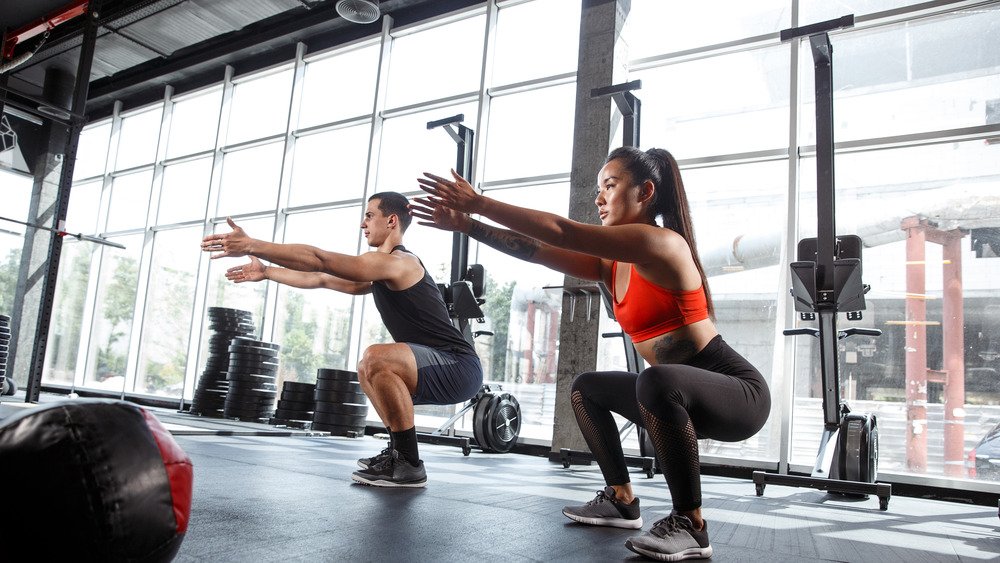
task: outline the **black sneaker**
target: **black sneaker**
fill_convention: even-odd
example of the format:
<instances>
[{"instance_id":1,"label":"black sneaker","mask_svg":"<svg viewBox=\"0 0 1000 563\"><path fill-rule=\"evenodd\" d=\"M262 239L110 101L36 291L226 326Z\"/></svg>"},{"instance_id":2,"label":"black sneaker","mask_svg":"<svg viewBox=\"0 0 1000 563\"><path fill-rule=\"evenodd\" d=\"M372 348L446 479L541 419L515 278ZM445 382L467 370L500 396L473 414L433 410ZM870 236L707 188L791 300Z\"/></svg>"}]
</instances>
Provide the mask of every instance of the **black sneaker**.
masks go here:
<instances>
[{"instance_id":1,"label":"black sneaker","mask_svg":"<svg viewBox=\"0 0 1000 563\"><path fill-rule=\"evenodd\" d=\"M371 466L376 464L390 456L390 452L392 451L391 441L380 453L370 457L357 459L357 463L360 469L367 469Z\"/></svg>"},{"instance_id":2,"label":"black sneaker","mask_svg":"<svg viewBox=\"0 0 1000 563\"><path fill-rule=\"evenodd\" d=\"M384 487L424 487L426 483L426 474L423 462L419 460L415 466L400 456L399 451L391 450L390 454L378 462L373 464L369 468L353 472L352 479L356 482L368 485Z\"/></svg>"},{"instance_id":3,"label":"black sneaker","mask_svg":"<svg viewBox=\"0 0 1000 563\"><path fill-rule=\"evenodd\" d=\"M676 561L695 558L708 558L712 556L713 550L709 543L707 531L707 521L700 531L694 530L692 522L685 516L672 512L669 516L654 523L650 531L626 540L625 546L634 552L656 560L665 561Z\"/></svg>"},{"instance_id":4,"label":"black sneaker","mask_svg":"<svg viewBox=\"0 0 1000 563\"><path fill-rule=\"evenodd\" d=\"M580 506L568 506L563 508L563 514L573 520L584 524L608 526L635 529L641 529L643 522L640 513L639 499L635 497L631 503L626 504L616 499L614 489L608 485L604 490L597 492L596 498Z\"/></svg>"}]
</instances>

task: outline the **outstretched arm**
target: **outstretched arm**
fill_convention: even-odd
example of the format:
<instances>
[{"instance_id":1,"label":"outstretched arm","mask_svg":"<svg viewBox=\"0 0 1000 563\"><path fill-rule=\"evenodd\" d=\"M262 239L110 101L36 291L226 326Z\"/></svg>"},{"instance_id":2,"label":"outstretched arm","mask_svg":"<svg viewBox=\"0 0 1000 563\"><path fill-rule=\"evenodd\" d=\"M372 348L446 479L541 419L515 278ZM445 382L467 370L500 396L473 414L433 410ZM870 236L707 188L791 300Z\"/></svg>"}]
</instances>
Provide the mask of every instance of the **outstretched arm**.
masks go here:
<instances>
[{"instance_id":1,"label":"outstretched arm","mask_svg":"<svg viewBox=\"0 0 1000 563\"><path fill-rule=\"evenodd\" d=\"M233 230L228 233L208 235L203 239L202 249L207 252L213 252L211 259L227 257L255 256L289 269L301 272L321 272L352 282L369 282L381 280L397 280L407 274L407 264L397 257L385 253L371 252L358 256L347 255L323 250L313 246L298 244L279 244L251 238L230 217L227 221Z\"/></svg>"},{"instance_id":2,"label":"outstretched arm","mask_svg":"<svg viewBox=\"0 0 1000 563\"><path fill-rule=\"evenodd\" d=\"M371 292L371 282L357 282L346 280L320 272L303 272L272 266L266 266L256 257L251 256L249 263L229 268L226 272L226 278L236 283L251 282L258 282L268 279L289 286L304 289L325 288L353 295L365 294Z\"/></svg>"},{"instance_id":3,"label":"outstretched arm","mask_svg":"<svg viewBox=\"0 0 1000 563\"><path fill-rule=\"evenodd\" d=\"M470 237L506 254L522 260L543 265L560 272L582 279L598 281L602 280L602 263L599 258L586 254L557 248L516 232L486 224L471 218L467 215L437 204L428 198L413 198L421 205L410 205L411 215L417 218L419 224L431 226L444 230L462 232Z\"/></svg>"},{"instance_id":4,"label":"outstretched arm","mask_svg":"<svg viewBox=\"0 0 1000 563\"><path fill-rule=\"evenodd\" d=\"M554 214L504 203L477 193L467 181L452 170L453 181L425 172L426 178L418 179L421 189L428 193L432 202L465 213L477 213L531 238L555 247L612 260L641 264L660 260L669 249L661 247L665 240L662 229L651 225L639 224L630 224L607 227L585 224Z\"/></svg>"}]
</instances>

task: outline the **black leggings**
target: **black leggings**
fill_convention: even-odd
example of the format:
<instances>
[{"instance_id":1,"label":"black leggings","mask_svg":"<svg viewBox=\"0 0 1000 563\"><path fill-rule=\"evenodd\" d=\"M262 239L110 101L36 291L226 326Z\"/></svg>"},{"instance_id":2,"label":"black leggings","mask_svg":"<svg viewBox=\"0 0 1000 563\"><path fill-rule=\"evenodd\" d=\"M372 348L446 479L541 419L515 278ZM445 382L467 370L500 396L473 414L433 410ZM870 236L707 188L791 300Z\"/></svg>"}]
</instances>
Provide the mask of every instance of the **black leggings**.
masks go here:
<instances>
[{"instance_id":1,"label":"black leggings","mask_svg":"<svg viewBox=\"0 0 1000 563\"><path fill-rule=\"evenodd\" d=\"M624 372L588 372L580 375L573 381L571 399L578 423L608 485L622 485L630 481L617 428L610 412L615 412L647 430L666 478L675 509L679 511L693 510L701 506L700 469L697 439L702 438L731 442L744 440L756 434L767 420L770 409L770 394L766 383L757 369L721 339L718 335L686 364L664 364L652 366L639 374Z\"/></svg>"}]
</instances>

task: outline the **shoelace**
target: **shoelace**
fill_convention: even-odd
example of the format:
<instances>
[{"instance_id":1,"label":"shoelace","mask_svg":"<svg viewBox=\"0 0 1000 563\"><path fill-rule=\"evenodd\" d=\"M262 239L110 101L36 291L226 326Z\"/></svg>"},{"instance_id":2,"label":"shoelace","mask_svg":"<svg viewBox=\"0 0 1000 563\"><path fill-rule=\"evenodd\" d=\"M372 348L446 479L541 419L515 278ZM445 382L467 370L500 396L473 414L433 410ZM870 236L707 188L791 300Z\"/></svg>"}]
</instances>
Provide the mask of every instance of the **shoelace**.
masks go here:
<instances>
[{"instance_id":1,"label":"shoelace","mask_svg":"<svg viewBox=\"0 0 1000 563\"><path fill-rule=\"evenodd\" d=\"M671 515L660 520L654 523L650 531L653 535L662 538L672 535L681 530L689 528L678 515L672 514Z\"/></svg>"},{"instance_id":2,"label":"shoelace","mask_svg":"<svg viewBox=\"0 0 1000 563\"><path fill-rule=\"evenodd\" d=\"M386 468L391 466L395 461L398 457L399 454L394 450L391 450L386 456L372 465L370 469L378 471Z\"/></svg>"},{"instance_id":3,"label":"shoelace","mask_svg":"<svg viewBox=\"0 0 1000 563\"><path fill-rule=\"evenodd\" d=\"M600 504L606 501L612 501L607 495L604 490L599 490L601 491L597 491L597 497L587 503L587 506L591 506L595 505Z\"/></svg>"}]
</instances>

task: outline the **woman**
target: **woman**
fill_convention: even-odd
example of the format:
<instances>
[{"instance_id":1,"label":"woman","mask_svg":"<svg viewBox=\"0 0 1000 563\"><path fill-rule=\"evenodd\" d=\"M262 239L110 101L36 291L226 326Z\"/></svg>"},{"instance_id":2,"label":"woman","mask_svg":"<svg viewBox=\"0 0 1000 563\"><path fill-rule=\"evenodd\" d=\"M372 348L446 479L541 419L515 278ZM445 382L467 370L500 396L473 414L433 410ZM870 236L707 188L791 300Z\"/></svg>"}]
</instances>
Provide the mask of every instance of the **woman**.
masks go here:
<instances>
[{"instance_id":1,"label":"woman","mask_svg":"<svg viewBox=\"0 0 1000 563\"><path fill-rule=\"evenodd\" d=\"M427 173L419 182L428 196L414 200L422 205L411 207L411 213L426 224L449 230L459 230L499 250L579 278L604 282L612 293L616 318L650 367L639 374L622 372L594 372L581 374L574 380L570 398L581 430L608 485L588 503L563 509L566 517L587 524L641 529L639 499L634 496L612 411L647 429L666 479L674 506L670 515L655 522L649 532L627 539L626 548L662 561L710 557L712 552L701 508L698 438L737 442L753 436L764 424L770 411L770 395L764 378L751 364L724 342L714 326L711 296L697 253L687 199L676 161L666 150L623 147L611 152L600 172L595 202L603 225L582 224L556 215L506 204L479 194L452 170L453 181ZM476 213L511 229L488 226L465 215Z\"/></svg>"}]
</instances>

